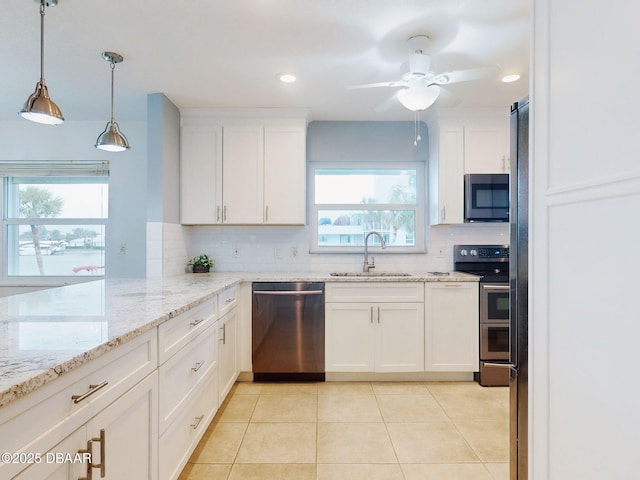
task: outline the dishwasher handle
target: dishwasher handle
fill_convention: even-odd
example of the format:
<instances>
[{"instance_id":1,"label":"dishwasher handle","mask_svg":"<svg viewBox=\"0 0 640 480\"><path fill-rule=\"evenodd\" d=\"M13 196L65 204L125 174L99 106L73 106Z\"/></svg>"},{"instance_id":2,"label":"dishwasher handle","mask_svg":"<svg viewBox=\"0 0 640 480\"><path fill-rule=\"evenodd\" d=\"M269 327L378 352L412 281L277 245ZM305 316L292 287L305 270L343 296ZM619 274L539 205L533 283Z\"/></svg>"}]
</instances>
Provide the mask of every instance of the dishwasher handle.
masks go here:
<instances>
[{"instance_id":1,"label":"dishwasher handle","mask_svg":"<svg viewBox=\"0 0 640 480\"><path fill-rule=\"evenodd\" d=\"M316 290L296 291L290 290L292 291L265 290L263 291L253 291L253 295L268 295L289 296L312 295L322 295L324 292L321 290Z\"/></svg>"}]
</instances>

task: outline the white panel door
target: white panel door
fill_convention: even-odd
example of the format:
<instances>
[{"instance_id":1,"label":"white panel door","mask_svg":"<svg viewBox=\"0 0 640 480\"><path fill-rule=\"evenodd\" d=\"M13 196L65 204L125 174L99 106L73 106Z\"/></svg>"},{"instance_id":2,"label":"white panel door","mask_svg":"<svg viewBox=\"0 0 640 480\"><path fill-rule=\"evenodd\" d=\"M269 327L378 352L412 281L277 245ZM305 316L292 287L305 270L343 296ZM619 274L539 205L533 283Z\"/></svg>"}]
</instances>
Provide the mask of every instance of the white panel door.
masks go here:
<instances>
[{"instance_id":1,"label":"white panel door","mask_svg":"<svg viewBox=\"0 0 640 480\"><path fill-rule=\"evenodd\" d=\"M433 282L425 284L425 371L453 371L474 372L479 370L479 315L478 282Z\"/></svg>"},{"instance_id":2,"label":"white panel door","mask_svg":"<svg viewBox=\"0 0 640 480\"><path fill-rule=\"evenodd\" d=\"M432 213L437 216L429 221L433 224L463 224L463 161L464 149L463 128L458 126L441 127L439 134L439 145L440 145L437 176L437 185L434 193L436 198L431 197L438 207L437 212Z\"/></svg>"},{"instance_id":3,"label":"white panel door","mask_svg":"<svg viewBox=\"0 0 640 480\"><path fill-rule=\"evenodd\" d=\"M218 343L219 351L218 349L219 395L219 403L222 403L233 385L239 372L239 352L238 343L239 331L238 308L236 307L226 313L219 321Z\"/></svg>"},{"instance_id":4,"label":"white panel door","mask_svg":"<svg viewBox=\"0 0 640 480\"><path fill-rule=\"evenodd\" d=\"M464 127L464 173L506 173L509 169L509 130L508 117L505 113L505 119L501 122L496 119L488 119L477 125L469 125Z\"/></svg>"},{"instance_id":5,"label":"white panel door","mask_svg":"<svg viewBox=\"0 0 640 480\"><path fill-rule=\"evenodd\" d=\"M306 173L305 128L301 126L279 127L265 127L264 149L264 194L265 222L269 224L294 224L301 225L305 224L306 212Z\"/></svg>"},{"instance_id":6,"label":"white panel door","mask_svg":"<svg viewBox=\"0 0 640 480\"><path fill-rule=\"evenodd\" d=\"M263 207L263 200L264 134L264 130L262 126L225 126L223 130L223 222L227 224L259 224L264 222Z\"/></svg>"},{"instance_id":7,"label":"white panel door","mask_svg":"<svg viewBox=\"0 0 640 480\"><path fill-rule=\"evenodd\" d=\"M374 337L375 330L374 321L374 308L371 304L351 303L325 303L325 360L327 372L373 372L375 368Z\"/></svg>"},{"instance_id":8,"label":"white panel door","mask_svg":"<svg viewBox=\"0 0 640 480\"><path fill-rule=\"evenodd\" d=\"M182 126L181 133L180 182L180 208L182 224L215 224L221 222L222 195L222 128L218 126Z\"/></svg>"},{"instance_id":9,"label":"white panel door","mask_svg":"<svg viewBox=\"0 0 640 480\"><path fill-rule=\"evenodd\" d=\"M424 303L383 303L374 306L375 312L376 348L375 371L380 372L415 372L424 370Z\"/></svg>"},{"instance_id":10,"label":"white panel door","mask_svg":"<svg viewBox=\"0 0 640 480\"><path fill-rule=\"evenodd\" d=\"M153 480L157 478L158 464L157 447L158 443L157 398L157 389L158 381L157 372L154 372L108 407L87 424L87 434L89 438L101 439L101 430L104 430L103 440L105 456L101 457L101 442L94 440L92 456L94 464L105 462L105 476L100 476L100 469L94 469L94 478L102 478L116 480L128 479Z\"/></svg>"},{"instance_id":11,"label":"white panel door","mask_svg":"<svg viewBox=\"0 0 640 480\"><path fill-rule=\"evenodd\" d=\"M637 36L638 3L620 0L605 3L592 0L583 1L578 15L573 2L553 0L533 0L533 38L532 126L530 166L529 333L529 479L625 480L638 477L638 447L640 440L638 369L638 340L640 336L640 304L638 299L640 182L640 118L637 113L637 78L640 71ZM601 101L584 102L593 92L593 86L584 80L594 69L594 59L599 59L598 70L617 72L606 85Z\"/></svg>"}]
</instances>

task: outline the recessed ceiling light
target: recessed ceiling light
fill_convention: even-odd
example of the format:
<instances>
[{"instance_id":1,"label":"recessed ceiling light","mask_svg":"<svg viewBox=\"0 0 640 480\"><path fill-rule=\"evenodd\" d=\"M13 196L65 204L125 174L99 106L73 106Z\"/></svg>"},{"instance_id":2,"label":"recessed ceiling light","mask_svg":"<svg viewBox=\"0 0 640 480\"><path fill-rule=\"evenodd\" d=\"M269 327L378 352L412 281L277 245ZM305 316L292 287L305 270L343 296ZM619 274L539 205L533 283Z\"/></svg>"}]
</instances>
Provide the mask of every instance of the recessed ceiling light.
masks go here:
<instances>
[{"instance_id":1,"label":"recessed ceiling light","mask_svg":"<svg viewBox=\"0 0 640 480\"><path fill-rule=\"evenodd\" d=\"M514 82L520 79L520 75L518 74L510 74L503 77L502 77L501 81L505 83L509 83Z\"/></svg>"},{"instance_id":2,"label":"recessed ceiling light","mask_svg":"<svg viewBox=\"0 0 640 480\"><path fill-rule=\"evenodd\" d=\"M280 76L280 80L285 83L292 83L296 81L297 79L297 77L295 75L291 74L283 74Z\"/></svg>"}]
</instances>

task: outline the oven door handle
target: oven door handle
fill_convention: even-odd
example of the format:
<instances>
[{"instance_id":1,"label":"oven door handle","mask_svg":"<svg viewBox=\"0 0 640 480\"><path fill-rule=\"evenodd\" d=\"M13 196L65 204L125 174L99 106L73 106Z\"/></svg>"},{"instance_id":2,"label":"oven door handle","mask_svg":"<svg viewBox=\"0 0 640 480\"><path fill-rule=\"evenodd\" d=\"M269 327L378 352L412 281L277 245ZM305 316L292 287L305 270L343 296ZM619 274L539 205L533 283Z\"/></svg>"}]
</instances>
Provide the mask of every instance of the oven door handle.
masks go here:
<instances>
[{"instance_id":1,"label":"oven door handle","mask_svg":"<svg viewBox=\"0 0 640 480\"><path fill-rule=\"evenodd\" d=\"M499 363L483 362L484 367L485 366L503 368L516 368L516 366L510 363Z\"/></svg>"},{"instance_id":2,"label":"oven door handle","mask_svg":"<svg viewBox=\"0 0 640 480\"><path fill-rule=\"evenodd\" d=\"M483 289L500 290L509 290L511 286L507 285L497 285L487 284L483 284L482 287Z\"/></svg>"}]
</instances>

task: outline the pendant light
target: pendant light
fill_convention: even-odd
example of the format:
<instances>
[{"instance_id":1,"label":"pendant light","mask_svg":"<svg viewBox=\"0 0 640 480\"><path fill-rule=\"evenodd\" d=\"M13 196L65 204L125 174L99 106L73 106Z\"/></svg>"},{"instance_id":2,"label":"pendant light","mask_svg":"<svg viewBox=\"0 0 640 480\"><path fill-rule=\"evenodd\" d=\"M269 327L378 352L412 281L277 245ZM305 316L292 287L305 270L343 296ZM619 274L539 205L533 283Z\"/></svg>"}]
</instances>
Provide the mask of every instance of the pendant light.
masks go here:
<instances>
[{"instance_id":1,"label":"pendant light","mask_svg":"<svg viewBox=\"0 0 640 480\"><path fill-rule=\"evenodd\" d=\"M39 123L57 125L64 122L64 118L58 106L50 99L44 77L44 26L45 6L56 6L59 0L36 0L40 5L40 14L41 18L40 35L40 79L36 86L34 93L30 95L23 107L18 113L25 119Z\"/></svg>"},{"instance_id":2,"label":"pendant light","mask_svg":"<svg viewBox=\"0 0 640 480\"><path fill-rule=\"evenodd\" d=\"M96 142L95 147L99 149L111 152L121 152L130 148L128 141L124 135L119 130L119 126L114 120L114 76L115 64L123 62L123 57L117 53L111 52L102 52L102 58L110 63L111 73L111 119L107 124L104 131L100 134Z\"/></svg>"}]
</instances>

